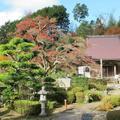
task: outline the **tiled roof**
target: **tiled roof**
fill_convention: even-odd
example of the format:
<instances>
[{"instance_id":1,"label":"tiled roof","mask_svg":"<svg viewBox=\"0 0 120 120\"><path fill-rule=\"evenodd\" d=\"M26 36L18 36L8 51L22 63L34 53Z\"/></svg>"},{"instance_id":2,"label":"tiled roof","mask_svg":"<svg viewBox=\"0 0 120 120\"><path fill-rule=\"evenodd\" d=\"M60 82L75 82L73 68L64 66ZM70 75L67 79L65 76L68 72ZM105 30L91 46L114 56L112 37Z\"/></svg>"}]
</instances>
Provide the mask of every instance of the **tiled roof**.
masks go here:
<instances>
[{"instance_id":1,"label":"tiled roof","mask_svg":"<svg viewBox=\"0 0 120 120\"><path fill-rule=\"evenodd\" d=\"M118 35L108 35L104 36L105 35L101 36L88 36L87 40L87 44L86 55L92 57L93 59L97 59L112 60L120 60L120 36Z\"/></svg>"}]
</instances>

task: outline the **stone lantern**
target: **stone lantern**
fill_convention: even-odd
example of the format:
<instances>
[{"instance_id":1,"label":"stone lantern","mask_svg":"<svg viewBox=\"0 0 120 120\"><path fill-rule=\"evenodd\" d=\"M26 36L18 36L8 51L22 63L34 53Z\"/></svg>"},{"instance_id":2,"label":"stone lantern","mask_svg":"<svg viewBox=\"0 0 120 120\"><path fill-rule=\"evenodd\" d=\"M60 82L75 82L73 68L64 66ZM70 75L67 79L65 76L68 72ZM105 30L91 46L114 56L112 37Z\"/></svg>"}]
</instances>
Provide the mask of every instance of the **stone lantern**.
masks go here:
<instances>
[{"instance_id":1,"label":"stone lantern","mask_svg":"<svg viewBox=\"0 0 120 120\"><path fill-rule=\"evenodd\" d=\"M37 93L40 94L40 98L41 106L41 111L40 116L46 116L46 111L45 110L46 106L45 108L46 100L47 91L46 91L44 86L43 85L42 89Z\"/></svg>"}]
</instances>

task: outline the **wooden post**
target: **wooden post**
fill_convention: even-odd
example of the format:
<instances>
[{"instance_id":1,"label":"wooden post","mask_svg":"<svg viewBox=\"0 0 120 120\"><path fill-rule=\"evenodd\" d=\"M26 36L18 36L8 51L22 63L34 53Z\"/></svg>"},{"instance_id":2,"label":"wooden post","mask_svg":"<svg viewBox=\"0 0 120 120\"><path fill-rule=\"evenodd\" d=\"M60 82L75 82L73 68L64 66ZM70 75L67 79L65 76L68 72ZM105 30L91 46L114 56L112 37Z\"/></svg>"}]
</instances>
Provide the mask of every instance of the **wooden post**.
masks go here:
<instances>
[{"instance_id":1,"label":"wooden post","mask_svg":"<svg viewBox=\"0 0 120 120\"><path fill-rule=\"evenodd\" d=\"M104 60L100 59L100 78L103 79L103 61Z\"/></svg>"},{"instance_id":2,"label":"wooden post","mask_svg":"<svg viewBox=\"0 0 120 120\"><path fill-rule=\"evenodd\" d=\"M114 77L117 73L116 72L116 65L114 65Z\"/></svg>"},{"instance_id":3,"label":"wooden post","mask_svg":"<svg viewBox=\"0 0 120 120\"><path fill-rule=\"evenodd\" d=\"M67 100L66 99L64 100L65 110L67 110Z\"/></svg>"}]
</instances>

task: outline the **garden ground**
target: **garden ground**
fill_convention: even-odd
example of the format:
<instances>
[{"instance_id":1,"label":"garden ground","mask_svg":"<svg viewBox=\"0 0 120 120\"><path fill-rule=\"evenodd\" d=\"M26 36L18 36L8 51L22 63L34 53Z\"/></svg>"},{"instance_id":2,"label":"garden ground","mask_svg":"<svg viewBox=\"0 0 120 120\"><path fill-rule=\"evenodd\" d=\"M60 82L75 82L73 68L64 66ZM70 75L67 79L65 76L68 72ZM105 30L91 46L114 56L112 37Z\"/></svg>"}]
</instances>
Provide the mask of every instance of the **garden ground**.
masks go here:
<instances>
[{"instance_id":1,"label":"garden ground","mask_svg":"<svg viewBox=\"0 0 120 120\"><path fill-rule=\"evenodd\" d=\"M20 118L20 115L15 113L15 112L12 111L1 117L1 120L6 120L13 119L18 120L16 119L21 120L43 120L41 119L46 120L105 120L106 112L96 111L96 107L98 106L99 102L94 102L96 103L91 103L83 105L79 105L79 106L75 104L69 105L67 110L65 110L65 107L58 108L55 110L53 115L47 118L33 117Z\"/></svg>"},{"instance_id":2,"label":"garden ground","mask_svg":"<svg viewBox=\"0 0 120 120\"><path fill-rule=\"evenodd\" d=\"M55 110L52 116L47 117L43 118L45 117L42 118L38 116L36 117L32 116L34 117L27 116L25 117L21 117L21 115L13 111L9 111L1 109L0 108L0 113L4 113L6 112L7 113L3 115L1 114L0 115L1 115L0 120L120 120L120 107L118 107L113 110L109 112L101 111L99 111L96 109L97 107L100 103L101 102L93 102L95 103L90 103L82 105L74 104L68 105L67 109L66 111L64 106L60 108L55 109Z\"/></svg>"}]
</instances>

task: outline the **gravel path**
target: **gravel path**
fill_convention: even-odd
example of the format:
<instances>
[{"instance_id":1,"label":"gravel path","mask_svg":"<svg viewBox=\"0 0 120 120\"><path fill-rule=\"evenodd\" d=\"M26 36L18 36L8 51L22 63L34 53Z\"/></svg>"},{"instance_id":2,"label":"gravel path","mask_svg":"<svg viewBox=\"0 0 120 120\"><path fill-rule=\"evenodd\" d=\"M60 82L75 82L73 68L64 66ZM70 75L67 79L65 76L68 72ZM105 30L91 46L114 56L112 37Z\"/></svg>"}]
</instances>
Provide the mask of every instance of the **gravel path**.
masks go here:
<instances>
[{"instance_id":1,"label":"gravel path","mask_svg":"<svg viewBox=\"0 0 120 120\"><path fill-rule=\"evenodd\" d=\"M92 103L84 105L79 108L71 109L73 110L68 110L64 112L56 114L54 118L52 119L55 120L106 120L106 112L96 111L95 109L98 105L98 103Z\"/></svg>"}]
</instances>

